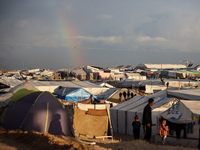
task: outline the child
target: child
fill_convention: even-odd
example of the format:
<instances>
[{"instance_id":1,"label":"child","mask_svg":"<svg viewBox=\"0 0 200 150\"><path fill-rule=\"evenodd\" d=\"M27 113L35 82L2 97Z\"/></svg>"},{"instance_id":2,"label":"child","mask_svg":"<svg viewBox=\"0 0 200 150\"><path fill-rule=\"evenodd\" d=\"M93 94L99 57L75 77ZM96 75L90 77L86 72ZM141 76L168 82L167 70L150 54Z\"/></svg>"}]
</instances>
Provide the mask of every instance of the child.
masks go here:
<instances>
[{"instance_id":1,"label":"child","mask_svg":"<svg viewBox=\"0 0 200 150\"><path fill-rule=\"evenodd\" d=\"M139 120L139 116L138 115L134 115L136 116L134 117L135 121L134 120L132 124L133 128L133 133L135 141L137 139L139 139L140 135L140 130L141 124Z\"/></svg>"},{"instance_id":2,"label":"child","mask_svg":"<svg viewBox=\"0 0 200 150\"><path fill-rule=\"evenodd\" d=\"M168 126L166 126L166 120L163 120L159 130L160 135L162 138L162 142L164 145L167 137Z\"/></svg>"}]
</instances>

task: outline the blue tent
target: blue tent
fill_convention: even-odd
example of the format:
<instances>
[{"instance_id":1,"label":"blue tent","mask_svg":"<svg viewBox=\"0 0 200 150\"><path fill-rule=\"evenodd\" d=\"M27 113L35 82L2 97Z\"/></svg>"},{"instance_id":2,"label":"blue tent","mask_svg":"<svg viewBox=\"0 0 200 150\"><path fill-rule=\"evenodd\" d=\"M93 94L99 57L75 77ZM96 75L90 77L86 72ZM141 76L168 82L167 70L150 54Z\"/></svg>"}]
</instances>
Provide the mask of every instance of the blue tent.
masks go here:
<instances>
[{"instance_id":1,"label":"blue tent","mask_svg":"<svg viewBox=\"0 0 200 150\"><path fill-rule=\"evenodd\" d=\"M71 88L63 87L59 87L56 89L55 90L53 94L57 96L57 98L64 99L67 101L76 102L81 102L89 98L91 98L89 97L93 94L91 94L82 88ZM93 95L93 98L97 99L97 96Z\"/></svg>"}]
</instances>

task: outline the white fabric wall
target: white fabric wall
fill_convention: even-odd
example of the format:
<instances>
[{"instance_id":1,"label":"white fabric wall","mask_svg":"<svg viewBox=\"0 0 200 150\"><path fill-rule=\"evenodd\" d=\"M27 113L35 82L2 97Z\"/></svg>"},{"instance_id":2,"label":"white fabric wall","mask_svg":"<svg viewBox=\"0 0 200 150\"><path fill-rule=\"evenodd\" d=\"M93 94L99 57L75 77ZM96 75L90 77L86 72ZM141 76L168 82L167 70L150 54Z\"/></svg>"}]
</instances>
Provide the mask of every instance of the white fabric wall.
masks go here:
<instances>
[{"instance_id":1,"label":"white fabric wall","mask_svg":"<svg viewBox=\"0 0 200 150\"><path fill-rule=\"evenodd\" d=\"M134 121L134 117L136 113L140 118L140 122L142 123L142 119L143 111L144 107L148 104L148 101L149 97L144 97L138 96L138 98L134 100L133 98L132 102L127 105L124 105L115 109L116 108L111 109L111 118L113 127L113 131L116 132L123 134L133 135L132 128L132 122ZM157 97L155 98L154 99L154 104L152 107L152 120L153 124L156 124L156 116L160 113L164 111L169 108L172 104L174 100L171 98L161 97ZM143 130L141 126L141 137L143 134ZM154 131L156 127L155 125L153 128L153 133L155 133Z\"/></svg>"},{"instance_id":2,"label":"white fabric wall","mask_svg":"<svg viewBox=\"0 0 200 150\"><path fill-rule=\"evenodd\" d=\"M128 106L135 101L137 101L137 100L142 98L144 96L135 96L135 97L118 105L117 105L114 107L110 108L110 113L111 119L113 130L113 131L117 133L118 118L118 110L121 108Z\"/></svg>"},{"instance_id":3,"label":"white fabric wall","mask_svg":"<svg viewBox=\"0 0 200 150\"><path fill-rule=\"evenodd\" d=\"M59 86L35 86L38 90L43 91L48 91L52 93L54 92L54 90Z\"/></svg>"},{"instance_id":4,"label":"white fabric wall","mask_svg":"<svg viewBox=\"0 0 200 150\"><path fill-rule=\"evenodd\" d=\"M130 124L130 121L127 114L128 114L129 110L134 110L132 109L137 110L142 104L142 108L146 106L145 105L148 103L148 99L150 98L146 97L142 97L141 99L137 100L136 100L132 103L126 107L123 108L118 110L118 117L121 119L118 119L118 129L119 133L126 134L126 129L128 125L127 126L128 121ZM134 117L134 116L135 115L131 116ZM135 112L137 112L136 110Z\"/></svg>"},{"instance_id":5,"label":"white fabric wall","mask_svg":"<svg viewBox=\"0 0 200 150\"><path fill-rule=\"evenodd\" d=\"M77 107L82 110L87 111L89 110L87 109L108 109L106 108L111 106L108 104L94 104L96 105L92 104L85 104L77 103Z\"/></svg>"}]
</instances>

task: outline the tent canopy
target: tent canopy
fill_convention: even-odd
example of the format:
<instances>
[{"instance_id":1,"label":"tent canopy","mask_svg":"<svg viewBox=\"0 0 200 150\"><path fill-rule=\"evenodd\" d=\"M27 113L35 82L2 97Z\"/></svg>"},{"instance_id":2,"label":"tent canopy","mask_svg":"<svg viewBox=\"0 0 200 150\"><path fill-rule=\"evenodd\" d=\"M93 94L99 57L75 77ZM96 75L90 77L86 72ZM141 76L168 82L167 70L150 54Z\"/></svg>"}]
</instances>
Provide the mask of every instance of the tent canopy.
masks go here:
<instances>
[{"instance_id":1,"label":"tent canopy","mask_svg":"<svg viewBox=\"0 0 200 150\"><path fill-rule=\"evenodd\" d=\"M34 92L26 90L26 91L21 90L15 94L12 103L10 103L2 114L1 117L1 121L4 128L9 129L20 129L24 131L30 131L32 130L40 132L45 132L56 135L61 135L70 136L74 137L74 131L67 112L63 107L62 105L51 93L47 92L42 92L40 91ZM20 92L23 95L25 96L20 96Z\"/></svg>"},{"instance_id":2,"label":"tent canopy","mask_svg":"<svg viewBox=\"0 0 200 150\"><path fill-rule=\"evenodd\" d=\"M76 102L80 102L85 100L89 98L91 98L89 97L93 94L91 94L82 88L72 88L62 87L58 87L53 94L56 95L57 95L57 97L61 99L65 99L67 101ZM93 98L97 98L97 96L93 95Z\"/></svg>"},{"instance_id":3,"label":"tent canopy","mask_svg":"<svg viewBox=\"0 0 200 150\"><path fill-rule=\"evenodd\" d=\"M174 97L176 97L180 99L193 100L200 100L200 89L189 89L187 90L168 90L168 95Z\"/></svg>"},{"instance_id":4,"label":"tent canopy","mask_svg":"<svg viewBox=\"0 0 200 150\"><path fill-rule=\"evenodd\" d=\"M9 102L14 94L21 89L33 90L37 90L37 88L36 88L29 82L24 82L22 83L18 85L17 85L9 90L8 93L6 93L0 96L0 106L1 106L5 107ZM23 93L19 94L22 95L22 94Z\"/></svg>"},{"instance_id":5,"label":"tent canopy","mask_svg":"<svg viewBox=\"0 0 200 150\"><path fill-rule=\"evenodd\" d=\"M193 110L196 114L198 113L199 115L200 111L199 110L200 106L200 102L198 101L194 101L180 100L180 101L173 105L168 109L159 115L157 116L159 117L163 117L165 119L175 123L184 123L193 122L194 120L198 120L198 117L195 115L194 114L191 110Z\"/></svg>"}]
</instances>

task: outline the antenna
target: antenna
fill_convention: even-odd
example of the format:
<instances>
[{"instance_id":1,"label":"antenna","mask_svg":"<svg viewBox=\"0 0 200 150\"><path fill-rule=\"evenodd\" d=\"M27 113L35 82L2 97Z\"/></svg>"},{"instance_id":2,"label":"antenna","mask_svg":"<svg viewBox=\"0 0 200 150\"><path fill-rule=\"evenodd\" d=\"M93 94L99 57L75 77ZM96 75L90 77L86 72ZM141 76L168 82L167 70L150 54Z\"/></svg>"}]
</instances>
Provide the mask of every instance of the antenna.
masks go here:
<instances>
[{"instance_id":1,"label":"antenna","mask_svg":"<svg viewBox=\"0 0 200 150\"><path fill-rule=\"evenodd\" d=\"M188 67L191 67L193 64L194 63L190 60L180 60L180 63L182 63Z\"/></svg>"}]
</instances>

